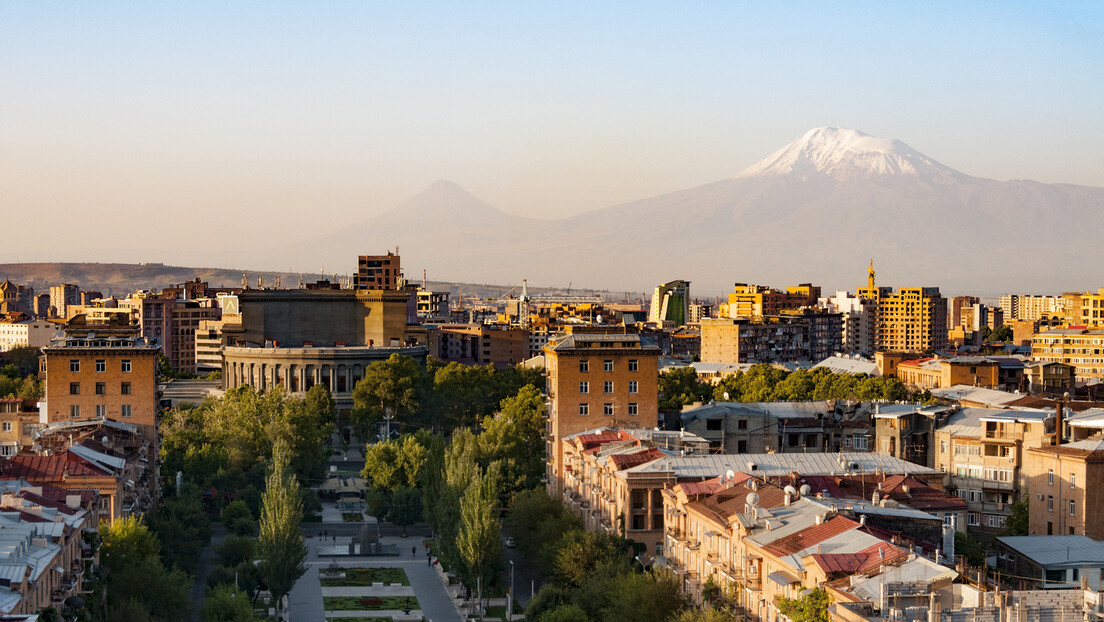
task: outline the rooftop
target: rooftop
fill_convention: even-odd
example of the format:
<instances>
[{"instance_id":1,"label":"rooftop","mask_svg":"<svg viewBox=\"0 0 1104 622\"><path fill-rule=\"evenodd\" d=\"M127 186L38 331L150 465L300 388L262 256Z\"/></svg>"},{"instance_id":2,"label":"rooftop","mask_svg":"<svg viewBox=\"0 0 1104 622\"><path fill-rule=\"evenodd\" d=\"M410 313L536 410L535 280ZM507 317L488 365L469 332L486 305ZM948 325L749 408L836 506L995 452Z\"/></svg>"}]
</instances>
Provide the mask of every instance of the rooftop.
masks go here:
<instances>
[{"instance_id":1,"label":"rooftop","mask_svg":"<svg viewBox=\"0 0 1104 622\"><path fill-rule=\"evenodd\" d=\"M1044 567L1080 567L1084 565L1091 565L1095 567L1104 567L1104 542L1095 541L1084 535L1039 535L1035 536L1020 536L998 537L998 541L1023 556Z\"/></svg>"}]
</instances>

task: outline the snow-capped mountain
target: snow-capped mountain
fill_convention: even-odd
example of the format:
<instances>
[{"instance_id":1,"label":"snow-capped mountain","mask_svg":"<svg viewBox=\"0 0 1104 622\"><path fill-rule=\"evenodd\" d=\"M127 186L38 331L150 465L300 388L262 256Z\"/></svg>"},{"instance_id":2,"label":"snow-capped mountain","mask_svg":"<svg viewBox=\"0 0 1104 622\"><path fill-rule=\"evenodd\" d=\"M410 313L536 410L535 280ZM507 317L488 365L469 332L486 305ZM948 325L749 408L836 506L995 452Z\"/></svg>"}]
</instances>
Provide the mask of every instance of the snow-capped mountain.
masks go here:
<instances>
[{"instance_id":1,"label":"snow-capped mountain","mask_svg":"<svg viewBox=\"0 0 1104 622\"><path fill-rule=\"evenodd\" d=\"M576 284L642 292L673 278L692 280L694 291L708 296L731 290L732 282L751 282L779 287L804 282L851 290L864 283L866 262L874 258L882 286L939 286L947 294L997 295L1008 291L1057 292L1097 287L1104 250L1098 236L1104 229L1104 189L1026 181L1001 182L962 174L896 140L872 137L854 130L819 127L732 177L701 186L550 221L515 217L491 207L449 182L439 182L395 210L347 228L309 246L347 265L351 256L401 246L404 268L409 276L427 267L433 279L507 283Z\"/></svg>"}]
</instances>

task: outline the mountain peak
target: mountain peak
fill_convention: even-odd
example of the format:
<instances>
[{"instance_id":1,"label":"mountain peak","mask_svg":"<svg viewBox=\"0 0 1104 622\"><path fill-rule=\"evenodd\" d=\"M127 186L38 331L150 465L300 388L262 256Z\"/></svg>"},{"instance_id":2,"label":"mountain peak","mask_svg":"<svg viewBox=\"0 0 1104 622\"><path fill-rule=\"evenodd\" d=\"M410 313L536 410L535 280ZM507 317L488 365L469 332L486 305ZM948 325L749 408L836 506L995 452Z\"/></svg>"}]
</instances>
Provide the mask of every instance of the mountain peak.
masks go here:
<instances>
[{"instance_id":1,"label":"mountain peak","mask_svg":"<svg viewBox=\"0 0 1104 622\"><path fill-rule=\"evenodd\" d=\"M807 177L817 175L829 176L841 181L857 177L876 175L895 175L932 176L959 173L918 152L899 140L874 137L857 130L831 127L811 129L800 138L737 174L735 178L782 176Z\"/></svg>"}]
</instances>

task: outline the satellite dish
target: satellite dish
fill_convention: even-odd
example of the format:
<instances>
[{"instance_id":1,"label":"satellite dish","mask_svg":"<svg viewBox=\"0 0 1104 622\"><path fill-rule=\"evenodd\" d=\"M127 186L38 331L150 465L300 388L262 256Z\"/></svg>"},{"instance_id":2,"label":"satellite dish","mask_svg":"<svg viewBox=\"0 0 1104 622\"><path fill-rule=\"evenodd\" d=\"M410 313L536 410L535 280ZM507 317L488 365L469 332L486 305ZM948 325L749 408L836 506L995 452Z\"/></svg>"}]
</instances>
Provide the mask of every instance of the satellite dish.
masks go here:
<instances>
[{"instance_id":1,"label":"satellite dish","mask_svg":"<svg viewBox=\"0 0 1104 622\"><path fill-rule=\"evenodd\" d=\"M811 490L811 487L807 484L803 484L800 488L800 494L803 496L810 494Z\"/></svg>"},{"instance_id":2,"label":"satellite dish","mask_svg":"<svg viewBox=\"0 0 1104 622\"><path fill-rule=\"evenodd\" d=\"M791 485L787 485L784 489L784 492L792 497L796 497L798 494L798 490Z\"/></svg>"},{"instance_id":3,"label":"satellite dish","mask_svg":"<svg viewBox=\"0 0 1104 622\"><path fill-rule=\"evenodd\" d=\"M734 479L735 475L734 470L730 469L726 471L725 478L730 481Z\"/></svg>"},{"instance_id":4,"label":"satellite dish","mask_svg":"<svg viewBox=\"0 0 1104 622\"><path fill-rule=\"evenodd\" d=\"M746 495L746 504L753 506L757 505L759 500L759 496L756 492L751 492Z\"/></svg>"},{"instance_id":5,"label":"satellite dish","mask_svg":"<svg viewBox=\"0 0 1104 622\"><path fill-rule=\"evenodd\" d=\"M600 324L603 323L603 319L602 315L597 315L596 318L596 323Z\"/></svg>"}]
</instances>

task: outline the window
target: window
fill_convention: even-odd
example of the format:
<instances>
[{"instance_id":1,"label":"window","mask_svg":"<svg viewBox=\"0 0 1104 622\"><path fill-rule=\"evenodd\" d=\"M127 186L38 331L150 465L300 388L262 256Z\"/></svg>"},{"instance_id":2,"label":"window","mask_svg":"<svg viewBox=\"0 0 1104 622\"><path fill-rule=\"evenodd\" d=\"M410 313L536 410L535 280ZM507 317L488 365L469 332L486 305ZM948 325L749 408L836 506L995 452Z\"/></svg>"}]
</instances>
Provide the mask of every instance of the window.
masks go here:
<instances>
[{"instance_id":1,"label":"window","mask_svg":"<svg viewBox=\"0 0 1104 622\"><path fill-rule=\"evenodd\" d=\"M604 372L612 372L614 369L614 364L612 360L605 360L603 363L603 368Z\"/></svg>"},{"instance_id":2,"label":"window","mask_svg":"<svg viewBox=\"0 0 1104 622\"><path fill-rule=\"evenodd\" d=\"M101 382L97 382L95 385L95 394L100 395L106 395L106 383Z\"/></svg>"},{"instance_id":3,"label":"window","mask_svg":"<svg viewBox=\"0 0 1104 622\"><path fill-rule=\"evenodd\" d=\"M131 372L131 360L121 360L121 372L127 373Z\"/></svg>"},{"instance_id":4,"label":"window","mask_svg":"<svg viewBox=\"0 0 1104 622\"><path fill-rule=\"evenodd\" d=\"M106 406L101 404L102 405L96 405L95 408L96 418L104 418L106 415Z\"/></svg>"},{"instance_id":5,"label":"window","mask_svg":"<svg viewBox=\"0 0 1104 622\"><path fill-rule=\"evenodd\" d=\"M864 436L854 436L853 447L856 451L868 451L868 438Z\"/></svg>"},{"instance_id":6,"label":"window","mask_svg":"<svg viewBox=\"0 0 1104 622\"><path fill-rule=\"evenodd\" d=\"M69 365L71 373L79 373L80 369L80 360L70 360Z\"/></svg>"},{"instance_id":7,"label":"window","mask_svg":"<svg viewBox=\"0 0 1104 622\"><path fill-rule=\"evenodd\" d=\"M1076 478L1074 473L1071 473L1069 479L1069 488L1071 488L1072 489L1076 487Z\"/></svg>"},{"instance_id":8,"label":"window","mask_svg":"<svg viewBox=\"0 0 1104 622\"><path fill-rule=\"evenodd\" d=\"M737 429L740 430L746 430L748 427L748 421L745 419L741 419L737 421Z\"/></svg>"},{"instance_id":9,"label":"window","mask_svg":"<svg viewBox=\"0 0 1104 622\"><path fill-rule=\"evenodd\" d=\"M106 371L106 360L95 360L95 371L101 373Z\"/></svg>"},{"instance_id":10,"label":"window","mask_svg":"<svg viewBox=\"0 0 1104 622\"><path fill-rule=\"evenodd\" d=\"M121 385L121 394L126 395L131 394L131 383L127 382L123 382Z\"/></svg>"},{"instance_id":11,"label":"window","mask_svg":"<svg viewBox=\"0 0 1104 622\"><path fill-rule=\"evenodd\" d=\"M740 440L737 444L737 453L747 453L747 440Z\"/></svg>"},{"instance_id":12,"label":"window","mask_svg":"<svg viewBox=\"0 0 1104 622\"><path fill-rule=\"evenodd\" d=\"M1069 513L1072 517L1076 515L1076 501L1074 500L1069 500Z\"/></svg>"},{"instance_id":13,"label":"window","mask_svg":"<svg viewBox=\"0 0 1104 622\"><path fill-rule=\"evenodd\" d=\"M1053 469L1049 469L1048 472L1048 484L1053 486L1054 482L1054 473Z\"/></svg>"},{"instance_id":14,"label":"window","mask_svg":"<svg viewBox=\"0 0 1104 622\"><path fill-rule=\"evenodd\" d=\"M579 384L579 393L584 394L589 393L589 383L586 381L580 381Z\"/></svg>"},{"instance_id":15,"label":"window","mask_svg":"<svg viewBox=\"0 0 1104 622\"><path fill-rule=\"evenodd\" d=\"M579 372L585 373L589 371L589 360L579 360Z\"/></svg>"},{"instance_id":16,"label":"window","mask_svg":"<svg viewBox=\"0 0 1104 622\"><path fill-rule=\"evenodd\" d=\"M75 405L70 405L70 418L79 418L81 415L80 409L80 405L73 404Z\"/></svg>"},{"instance_id":17,"label":"window","mask_svg":"<svg viewBox=\"0 0 1104 622\"><path fill-rule=\"evenodd\" d=\"M1054 500L1052 495L1048 495L1047 500L1047 510L1049 511L1053 511L1054 509Z\"/></svg>"},{"instance_id":18,"label":"window","mask_svg":"<svg viewBox=\"0 0 1104 622\"><path fill-rule=\"evenodd\" d=\"M12 430L12 423L10 422L4 422L2 428L4 432L11 432Z\"/></svg>"},{"instance_id":19,"label":"window","mask_svg":"<svg viewBox=\"0 0 1104 622\"><path fill-rule=\"evenodd\" d=\"M603 406L603 414L606 416L612 416L614 413L614 407L612 403L605 403Z\"/></svg>"},{"instance_id":20,"label":"window","mask_svg":"<svg viewBox=\"0 0 1104 622\"><path fill-rule=\"evenodd\" d=\"M638 403L628 403L628 413L630 416L634 416L638 415Z\"/></svg>"},{"instance_id":21,"label":"window","mask_svg":"<svg viewBox=\"0 0 1104 622\"><path fill-rule=\"evenodd\" d=\"M80 382L70 382L70 395L80 395Z\"/></svg>"},{"instance_id":22,"label":"window","mask_svg":"<svg viewBox=\"0 0 1104 622\"><path fill-rule=\"evenodd\" d=\"M634 372L638 371L638 361L636 360L629 360L628 363L628 369L630 372Z\"/></svg>"},{"instance_id":23,"label":"window","mask_svg":"<svg viewBox=\"0 0 1104 622\"><path fill-rule=\"evenodd\" d=\"M8 446L3 446L0 450L0 455L7 457L16 455L16 447L10 445Z\"/></svg>"},{"instance_id":24,"label":"window","mask_svg":"<svg viewBox=\"0 0 1104 622\"><path fill-rule=\"evenodd\" d=\"M944 453L943 454L947 453L947 443L944 439L943 441L940 441L940 453Z\"/></svg>"},{"instance_id":25,"label":"window","mask_svg":"<svg viewBox=\"0 0 1104 622\"><path fill-rule=\"evenodd\" d=\"M604 393L609 394L614 393L614 383L611 381L605 381L603 385Z\"/></svg>"},{"instance_id":26,"label":"window","mask_svg":"<svg viewBox=\"0 0 1104 622\"><path fill-rule=\"evenodd\" d=\"M706 430L713 431L718 431L723 430L723 418L715 418L713 419L706 419Z\"/></svg>"},{"instance_id":27,"label":"window","mask_svg":"<svg viewBox=\"0 0 1104 622\"><path fill-rule=\"evenodd\" d=\"M579 416L589 416L589 405L585 403L580 403L579 405L578 412Z\"/></svg>"},{"instance_id":28,"label":"window","mask_svg":"<svg viewBox=\"0 0 1104 622\"><path fill-rule=\"evenodd\" d=\"M123 404L121 407L121 417L125 418L129 418L132 416L131 405L127 404Z\"/></svg>"},{"instance_id":29,"label":"window","mask_svg":"<svg viewBox=\"0 0 1104 622\"><path fill-rule=\"evenodd\" d=\"M629 381L628 386L628 392L631 394L638 394L638 381Z\"/></svg>"}]
</instances>

